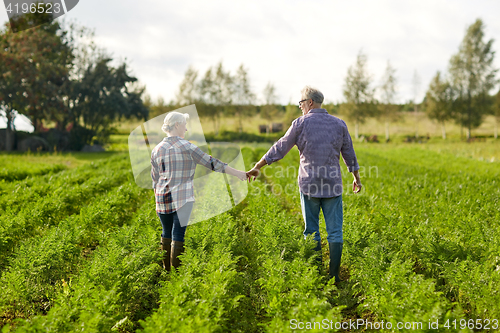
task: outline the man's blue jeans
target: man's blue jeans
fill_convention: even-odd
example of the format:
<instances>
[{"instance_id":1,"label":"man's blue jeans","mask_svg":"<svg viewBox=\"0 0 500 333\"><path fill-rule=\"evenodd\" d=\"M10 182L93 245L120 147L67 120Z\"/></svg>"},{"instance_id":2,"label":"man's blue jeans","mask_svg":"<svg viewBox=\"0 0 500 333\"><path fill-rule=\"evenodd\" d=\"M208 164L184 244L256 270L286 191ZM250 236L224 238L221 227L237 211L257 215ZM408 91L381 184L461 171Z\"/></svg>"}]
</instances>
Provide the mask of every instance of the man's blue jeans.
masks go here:
<instances>
[{"instance_id":1,"label":"man's blue jeans","mask_svg":"<svg viewBox=\"0 0 500 333\"><path fill-rule=\"evenodd\" d=\"M343 233L342 229L343 223L343 216L342 195L330 198L316 198L300 193L301 204L305 225L304 236L314 234L314 239L321 245L321 239L319 227L319 218L320 208L322 209L326 226L328 243L343 243Z\"/></svg>"}]
</instances>

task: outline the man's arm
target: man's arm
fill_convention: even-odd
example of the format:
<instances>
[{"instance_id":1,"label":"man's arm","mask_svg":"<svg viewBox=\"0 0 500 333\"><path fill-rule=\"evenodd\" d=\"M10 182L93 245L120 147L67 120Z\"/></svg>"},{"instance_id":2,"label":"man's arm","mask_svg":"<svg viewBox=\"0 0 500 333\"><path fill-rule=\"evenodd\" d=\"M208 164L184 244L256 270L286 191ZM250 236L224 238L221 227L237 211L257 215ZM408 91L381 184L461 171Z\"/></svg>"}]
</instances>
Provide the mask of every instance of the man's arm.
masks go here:
<instances>
[{"instance_id":1,"label":"man's arm","mask_svg":"<svg viewBox=\"0 0 500 333\"><path fill-rule=\"evenodd\" d=\"M352 173L354 177L353 186L353 191L358 194L361 190L362 186L359 173L359 167L356 156L348 129L344 121L344 137L343 144L341 148L341 152L344 162L348 168L348 171Z\"/></svg>"},{"instance_id":2,"label":"man's arm","mask_svg":"<svg viewBox=\"0 0 500 333\"><path fill-rule=\"evenodd\" d=\"M256 177L260 175L260 169L265 165L269 165L283 158L291 149L296 143L298 133L297 124L297 120L295 120L282 138L276 142L262 158L251 170L246 173L249 181L256 179Z\"/></svg>"}]
</instances>

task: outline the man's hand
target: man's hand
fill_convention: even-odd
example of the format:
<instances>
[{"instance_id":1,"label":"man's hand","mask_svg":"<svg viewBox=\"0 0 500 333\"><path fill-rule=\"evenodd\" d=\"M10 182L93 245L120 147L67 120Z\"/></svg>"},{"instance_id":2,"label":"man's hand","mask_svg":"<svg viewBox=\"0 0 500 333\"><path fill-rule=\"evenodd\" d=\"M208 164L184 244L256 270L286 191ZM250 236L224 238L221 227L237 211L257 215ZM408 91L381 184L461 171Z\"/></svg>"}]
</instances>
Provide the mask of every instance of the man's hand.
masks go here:
<instances>
[{"instance_id":1,"label":"man's hand","mask_svg":"<svg viewBox=\"0 0 500 333\"><path fill-rule=\"evenodd\" d=\"M362 186L359 173L359 170L355 170L357 171L353 171L352 173L354 177L353 186L353 192L355 193L359 193L361 190Z\"/></svg>"},{"instance_id":2,"label":"man's hand","mask_svg":"<svg viewBox=\"0 0 500 333\"><path fill-rule=\"evenodd\" d=\"M252 179L255 180L260 174L260 169L267 164L266 160L263 158L257 163L256 163L254 167L249 171L246 173L249 183Z\"/></svg>"},{"instance_id":3,"label":"man's hand","mask_svg":"<svg viewBox=\"0 0 500 333\"><path fill-rule=\"evenodd\" d=\"M355 179L353 182L353 189L354 193L359 193L361 191L362 185L360 181L359 182Z\"/></svg>"},{"instance_id":4,"label":"man's hand","mask_svg":"<svg viewBox=\"0 0 500 333\"><path fill-rule=\"evenodd\" d=\"M251 181L256 179L260 174L260 170L255 168L254 168L247 172L246 171L246 175L248 179L248 182L252 182ZM253 176L253 180L252 178Z\"/></svg>"}]
</instances>

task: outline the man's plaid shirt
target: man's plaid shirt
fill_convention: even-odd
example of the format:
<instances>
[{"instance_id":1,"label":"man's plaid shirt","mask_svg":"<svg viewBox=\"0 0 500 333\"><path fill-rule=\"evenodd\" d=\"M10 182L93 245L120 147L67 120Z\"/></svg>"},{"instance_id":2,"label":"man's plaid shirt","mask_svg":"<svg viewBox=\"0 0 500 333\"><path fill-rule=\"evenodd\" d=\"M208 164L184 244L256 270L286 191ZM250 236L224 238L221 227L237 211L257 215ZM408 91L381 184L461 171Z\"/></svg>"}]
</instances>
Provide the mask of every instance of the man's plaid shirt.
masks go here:
<instances>
[{"instance_id":1,"label":"man's plaid shirt","mask_svg":"<svg viewBox=\"0 0 500 333\"><path fill-rule=\"evenodd\" d=\"M193 182L196 165L200 164L211 170L219 172L224 172L227 164L207 154L195 145L177 136L164 138L152 151L151 160L151 174L155 194L156 208L156 212L164 214L171 213L182 207L186 202L195 201L194 197Z\"/></svg>"}]
</instances>

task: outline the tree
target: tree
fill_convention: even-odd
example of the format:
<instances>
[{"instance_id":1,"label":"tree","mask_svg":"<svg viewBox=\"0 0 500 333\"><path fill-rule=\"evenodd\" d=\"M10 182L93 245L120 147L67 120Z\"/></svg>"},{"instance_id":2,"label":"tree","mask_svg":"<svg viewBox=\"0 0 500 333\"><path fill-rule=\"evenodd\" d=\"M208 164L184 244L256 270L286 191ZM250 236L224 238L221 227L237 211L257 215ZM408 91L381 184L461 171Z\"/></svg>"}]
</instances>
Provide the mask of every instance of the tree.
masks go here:
<instances>
[{"instance_id":1,"label":"tree","mask_svg":"<svg viewBox=\"0 0 500 333\"><path fill-rule=\"evenodd\" d=\"M496 78L497 69L495 69L493 64L495 52L492 47L493 43L493 38L486 42L484 40L484 25L481 19L477 19L467 30L465 36L460 45L458 53L452 56L449 67L450 79L454 94L454 108L455 120L462 126L467 127L467 138L470 139L472 129L477 127L482 123L484 115L488 112L491 106L491 100L488 93L494 88L498 81Z\"/></svg>"},{"instance_id":2,"label":"tree","mask_svg":"<svg viewBox=\"0 0 500 333\"><path fill-rule=\"evenodd\" d=\"M367 56L360 51L357 57L355 65L349 67L345 81L343 92L346 102L341 107L341 112L345 114L349 119L355 122L355 136L357 140L359 137L359 124L365 122L366 118L374 115L376 111L374 96L374 90L370 87L372 80L372 76L368 74L366 66L367 62Z\"/></svg>"},{"instance_id":3,"label":"tree","mask_svg":"<svg viewBox=\"0 0 500 333\"><path fill-rule=\"evenodd\" d=\"M500 90L499 90L495 97L495 101L493 105L492 111L494 111L492 113L495 119L495 123L494 136L495 139L498 139L498 124L500 121Z\"/></svg>"},{"instance_id":4,"label":"tree","mask_svg":"<svg viewBox=\"0 0 500 333\"><path fill-rule=\"evenodd\" d=\"M176 95L176 100L178 105L189 105L194 103L198 99L197 92L197 87L196 80L198 75L198 71L191 66L189 66L185 73L184 78L179 87L179 91Z\"/></svg>"},{"instance_id":5,"label":"tree","mask_svg":"<svg viewBox=\"0 0 500 333\"><path fill-rule=\"evenodd\" d=\"M286 126L290 126L293 121L302 115L301 111L297 104L292 104L290 101L285 107L285 112L284 121L286 124Z\"/></svg>"},{"instance_id":6,"label":"tree","mask_svg":"<svg viewBox=\"0 0 500 333\"><path fill-rule=\"evenodd\" d=\"M89 66L82 79L73 83L74 86L72 90L73 94L70 98L72 101L69 113L70 120L74 125L74 130L78 131L81 138L80 144L91 144L94 136L96 136L102 140L106 138L110 133L112 123L123 118L129 119L133 116L137 118L146 120L148 115L148 109L143 105L141 97L145 88L132 84L138 80L128 74L127 67L125 63L116 68L109 66L110 58L105 58L100 60L95 64Z\"/></svg>"},{"instance_id":7,"label":"tree","mask_svg":"<svg viewBox=\"0 0 500 333\"><path fill-rule=\"evenodd\" d=\"M413 103L415 118L415 138L419 139L418 138L418 104L417 99L419 95L420 91L421 80L419 75L416 69L415 68L414 74L412 79L413 99Z\"/></svg>"},{"instance_id":8,"label":"tree","mask_svg":"<svg viewBox=\"0 0 500 333\"><path fill-rule=\"evenodd\" d=\"M426 111L429 118L435 120L442 125L442 136L444 140L446 138L445 122L452 118L452 103L453 93L450 85L447 81L442 79L440 71L438 71L430 83L429 88L426 94Z\"/></svg>"},{"instance_id":9,"label":"tree","mask_svg":"<svg viewBox=\"0 0 500 333\"><path fill-rule=\"evenodd\" d=\"M381 91L381 103L379 106L380 115L383 119L385 123L386 141L389 141L390 137L389 132L389 122L398 119L398 108L395 104L396 91L396 87L397 81L395 75L396 71L391 65L389 60L382 80Z\"/></svg>"},{"instance_id":10,"label":"tree","mask_svg":"<svg viewBox=\"0 0 500 333\"><path fill-rule=\"evenodd\" d=\"M7 24L4 31L0 32L0 73L2 73L2 80L0 80L0 106L5 110L8 124L7 128L6 149L11 151L14 142L13 121L14 110L31 118L36 131L41 123L42 119L54 120L58 113L64 112L64 105L62 99L62 92L64 84L68 81L69 70L73 59L72 50L66 38L66 34L57 21L50 23L51 19L47 19L47 15L39 14L35 15L30 13L17 18L16 23L19 30L24 30L17 33L10 31ZM30 24L37 25L41 23L47 23L27 30Z\"/></svg>"},{"instance_id":11,"label":"tree","mask_svg":"<svg viewBox=\"0 0 500 333\"><path fill-rule=\"evenodd\" d=\"M153 103L150 96L146 95L143 102L146 108L150 110L148 115L150 119L174 110L178 109L179 105L177 104L173 101L171 101L167 104L161 96L158 97L156 103Z\"/></svg>"},{"instance_id":12,"label":"tree","mask_svg":"<svg viewBox=\"0 0 500 333\"><path fill-rule=\"evenodd\" d=\"M214 125L215 135L217 135L219 130L221 116L227 106L231 105L233 96L233 80L230 74L224 71L222 62L219 62L215 69L209 68L202 79L198 86L198 89L200 97L200 115L212 118Z\"/></svg>"},{"instance_id":13,"label":"tree","mask_svg":"<svg viewBox=\"0 0 500 333\"><path fill-rule=\"evenodd\" d=\"M233 99L234 103L233 107L235 116L238 118L238 131L241 133L243 130L243 118L253 115L256 111L254 106L252 105L255 100L256 96L252 91L250 85L247 72L242 63L238 69L234 78L233 79L233 89L234 95Z\"/></svg>"},{"instance_id":14,"label":"tree","mask_svg":"<svg viewBox=\"0 0 500 333\"><path fill-rule=\"evenodd\" d=\"M62 26L56 21L39 13L33 14L29 13L15 20L17 33L13 33L7 28L0 33L0 107L5 110L8 124L6 148L10 150L13 146L13 116L16 112L29 116L36 130L43 120L56 123L56 129L64 132L69 124L73 124L69 140L77 138L76 148L92 141L94 136L105 138L111 130L111 123L124 117L128 118L132 116L146 119L148 112L141 99L144 89L136 83L137 79L128 75L125 63L116 69L107 65L111 60L102 50L97 48L92 40L93 34L90 30L72 24L68 27Z\"/></svg>"},{"instance_id":15,"label":"tree","mask_svg":"<svg viewBox=\"0 0 500 333\"><path fill-rule=\"evenodd\" d=\"M276 106L276 102L277 98L275 86L269 81L263 91L264 102L265 104L261 107L260 114L262 118L268 121L267 132L269 134L272 125L272 121L277 115L279 110Z\"/></svg>"}]
</instances>

